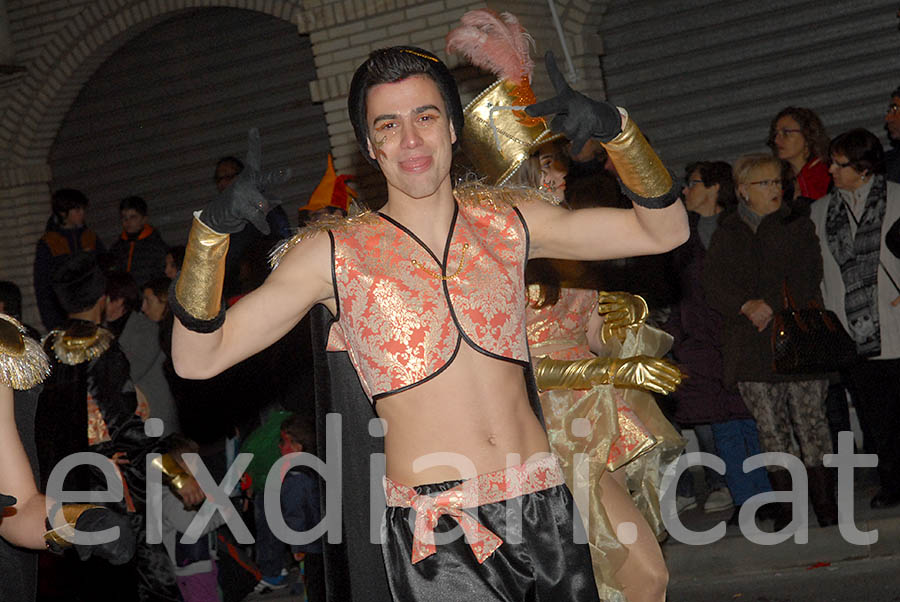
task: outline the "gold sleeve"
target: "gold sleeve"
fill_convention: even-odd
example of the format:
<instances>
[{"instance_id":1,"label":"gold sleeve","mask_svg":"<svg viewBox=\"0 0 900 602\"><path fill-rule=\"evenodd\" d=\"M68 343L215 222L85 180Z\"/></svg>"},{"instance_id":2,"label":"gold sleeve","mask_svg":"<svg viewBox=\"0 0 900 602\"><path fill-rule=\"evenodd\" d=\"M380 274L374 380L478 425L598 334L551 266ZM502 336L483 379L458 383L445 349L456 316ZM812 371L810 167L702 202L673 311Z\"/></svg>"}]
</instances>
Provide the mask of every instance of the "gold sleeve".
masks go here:
<instances>
[{"instance_id":1,"label":"gold sleeve","mask_svg":"<svg viewBox=\"0 0 900 602\"><path fill-rule=\"evenodd\" d=\"M672 177L635 123L626 114L621 133L612 140L603 144L624 186L633 194L644 199L654 199L665 196L673 190Z\"/></svg>"},{"instance_id":2,"label":"gold sleeve","mask_svg":"<svg viewBox=\"0 0 900 602\"><path fill-rule=\"evenodd\" d=\"M192 321L205 322L215 320L221 315L225 268L225 261L229 245L229 235L216 232L195 217L192 224L182 268L174 288L174 299L173 308L183 323ZM203 330L198 328L192 328L192 324L184 323L187 327L196 330Z\"/></svg>"}]
</instances>

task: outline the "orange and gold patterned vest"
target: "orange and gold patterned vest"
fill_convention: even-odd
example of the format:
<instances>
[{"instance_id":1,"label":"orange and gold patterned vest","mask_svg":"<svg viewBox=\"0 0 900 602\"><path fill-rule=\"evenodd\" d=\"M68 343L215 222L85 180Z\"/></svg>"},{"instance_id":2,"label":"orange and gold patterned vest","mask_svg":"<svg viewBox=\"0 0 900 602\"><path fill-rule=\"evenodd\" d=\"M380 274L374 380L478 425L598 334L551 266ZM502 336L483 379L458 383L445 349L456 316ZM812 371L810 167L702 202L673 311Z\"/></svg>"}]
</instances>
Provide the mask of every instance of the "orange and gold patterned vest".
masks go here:
<instances>
[{"instance_id":1,"label":"orange and gold patterned vest","mask_svg":"<svg viewBox=\"0 0 900 602\"><path fill-rule=\"evenodd\" d=\"M528 231L515 203L536 193L521 191L490 194L490 189L482 189L480 194L458 195L443 258L436 257L414 234L384 214L370 214L329 230L332 246L337 318L330 331L328 350L347 350L367 396L372 400L407 389L441 373L452 361L463 341L485 355L529 366L529 353L526 339L524 270L528 248Z\"/></svg>"}]
</instances>

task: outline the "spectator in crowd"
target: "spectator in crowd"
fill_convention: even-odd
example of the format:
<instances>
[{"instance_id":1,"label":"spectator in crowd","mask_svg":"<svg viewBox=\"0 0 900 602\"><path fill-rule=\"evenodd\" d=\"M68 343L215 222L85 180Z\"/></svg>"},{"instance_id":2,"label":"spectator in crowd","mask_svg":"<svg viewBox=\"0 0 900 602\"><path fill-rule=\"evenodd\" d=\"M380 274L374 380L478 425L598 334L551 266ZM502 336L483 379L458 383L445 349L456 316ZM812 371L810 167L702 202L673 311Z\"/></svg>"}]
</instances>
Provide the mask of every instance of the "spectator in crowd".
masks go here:
<instances>
[{"instance_id":1,"label":"spectator in crowd","mask_svg":"<svg viewBox=\"0 0 900 602\"><path fill-rule=\"evenodd\" d=\"M167 357L160 347L159 323L140 311L142 296L132 277L124 272L112 272L107 277L106 293L107 297L105 316L107 326L117 337L118 343L129 362L131 378L140 403L146 403L148 416L161 419L164 425L164 435L180 431L176 406L165 375L164 366Z\"/></svg>"},{"instance_id":2,"label":"spectator in crowd","mask_svg":"<svg viewBox=\"0 0 900 602\"><path fill-rule=\"evenodd\" d=\"M184 259L185 251L185 245L175 245L168 249L165 259L165 266L164 275L172 280L174 280L181 268Z\"/></svg>"},{"instance_id":3,"label":"spectator in crowd","mask_svg":"<svg viewBox=\"0 0 900 602\"><path fill-rule=\"evenodd\" d=\"M790 164L796 179L794 190L794 197L806 197L812 201L821 197L827 192L831 184L827 161L827 153L829 140L822 122L816 113L806 108L789 106L781 110L771 122L767 143L776 157Z\"/></svg>"},{"instance_id":4,"label":"spectator in crowd","mask_svg":"<svg viewBox=\"0 0 900 602\"><path fill-rule=\"evenodd\" d=\"M885 177L888 181L900 183L900 87L897 87L891 94L891 101L888 107L884 118L886 131L892 148L886 152L884 156L885 168Z\"/></svg>"},{"instance_id":5,"label":"spectator in crowd","mask_svg":"<svg viewBox=\"0 0 900 602\"><path fill-rule=\"evenodd\" d=\"M217 565L212 540L214 531L225 523L222 513L216 512L205 524L198 540L192 544L182 542L182 537L198 514L197 506L206 497L195 480L188 464L182 454L199 452L199 444L177 433L171 437L169 456L176 463L180 478L177 494L169 488L162 489L162 534L163 544L174 568L176 580L183 602L220 602Z\"/></svg>"},{"instance_id":6,"label":"spectator in crowd","mask_svg":"<svg viewBox=\"0 0 900 602\"><path fill-rule=\"evenodd\" d=\"M142 290L142 294L143 298L141 306L141 311L152 321L158 323L162 322L167 316L169 312L168 303L168 293L171 282L169 278L164 276L153 279L146 283Z\"/></svg>"},{"instance_id":7,"label":"spectator in crowd","mask_svg":"<svg viewBox=\"0 0 900 602\"><path fill-rule=\"evenodd\" d=\"M691 234L689 241L674 251L672 264L680 283L680 300L673 307L665 327L674 337L673 352L674 358L686 377L673 395L676 401L675 420L681 424L693 426L701 451L719 455L725 462L726 470L724 478L717 472L704 467L709 494L704 503L703 511L710 512L725 510L735 505L734 519L738 516L739 507L753 495L771 490L765 469L757 469L749 473L743 471L743 460L761 452L756 424L736 387L724 385L720 333L722 318L707 304L702 285L702 276L710 243L722 217L736 210L737 204L731 166L723 161L703 162L692 163L686 168L683 198L688 211Z\"/></svg>"},{"instance_id":8,"label":"spectator in crowd","mask_svg":"<svg viewBox=\"0 0 900 602\"><path fill-rule=\"evenodd\" d=\"M165 259L168 249L158 231L148 222L148 207L146 201L138 196L129 196L121 201L119 208L123 228L119 237L110 249L115 269L131 274L138 286L142 286L152 278L163 275L165 267Z\"/></svg>"},{"instance_id":9,"label":"spectator in crowd","mask_svg":"<svg viewBox=\"0 0 900 602\"><path fill-rule=\"evenodd\" d=\"M281 508L285 522L290 529L297 532L306 532L317 526L321 520L319 478L316 472L304 466L296 466L287 472L282 483L281 494ZM308 544L290 546L296 560L302 560L304 564L304 582L306 593L306 599L310 602L326 602L322 538L320 537ZM294 453L304 452L316 456L316 436L314 420L297 414L291 414L281 423L279 450L283 456Z\"/></svg>"},{"instance_id":10,"label":"spectator in crowd","mask_svg":"<svg viewBox=\"0 0 900 602\"><path fill-rule=\"evenodd\" d=\"M854 129L837 136L830 144L831 172L836 186L831 193L814 204L811 215L817 232L823 259L824 276L822 286L825 306L837 314L856 343L859 359L843 376L852 394L866 446L879 456L878 472L881 488L871 501L872 508L900 506L900 287L900 261L887 247L885 240L889 228L900 219L900 185L885 180L883 147L875 135L864 129Z\"/></svg>"},{"instance_id":11,"label":"spectator in crowd","mask_svg":"<svg viewBox=\"0 0 900 602\"><path fill-rule=\"evenodd\" d=\"M96 233L86 226L86 215L89 202L86 196L81 191L73 189L59 189L51 196L52 214L47 222L45 232L37 243L34 265L34 278L35 296L43 325L48 331L61 326L66 320L66 313L54 295L51 279L51 275L56 267L69 255L81 250L103 252L104 248Z\"/></svg>"},{"instance_id":12,"label":"spectator in crowd","mask_svg":"<svg viewBox=\"0 0 900 602\"><path fill-rule=\"evenodd\" d=\"M812 222L782 200L782 161L770 155L756 154L741 157L733 167L739 201L737 210L724 215L712 237L706 257L703 284L708 304L722 316L721 334L725 385L737 384L744 401L756 419L762 449L767 452L784 452L800 457L807 469L810 499L821 526L837 524L837 510L832 475L823 467L823 455L833 451L824 406L829 380L808 375L782 375L774 372L771 345L772 320L774 312L781 309L784 285L788 289L799 307L821 301L822 258ZM775 469L769 473L775 490L793 490L787 470ZM775 528L779 530L791 523L790 504L778 506Z\"/></svg>"},{"instance_id":13,"label":"spectator in crowd","mask_svg":"<svg viewBox=\"0 0 900 602\"><path fill-rule=\"evenodd\" d=\"M21 289L13 281L0 281L0 313L4 313L12 317L21 323L22 319L22 296ZM40 334L35 328L27 324L22 324L26 331L28 337L40 340Z\"/></svg>"}]
</instances>

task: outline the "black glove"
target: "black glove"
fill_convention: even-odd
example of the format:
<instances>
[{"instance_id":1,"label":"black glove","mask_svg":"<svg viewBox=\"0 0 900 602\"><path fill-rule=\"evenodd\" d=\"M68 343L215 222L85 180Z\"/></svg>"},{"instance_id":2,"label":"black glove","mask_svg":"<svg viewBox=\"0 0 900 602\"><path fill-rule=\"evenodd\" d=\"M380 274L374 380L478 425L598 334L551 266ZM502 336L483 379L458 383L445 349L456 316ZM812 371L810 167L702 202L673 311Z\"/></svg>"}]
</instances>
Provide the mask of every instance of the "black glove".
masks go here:
<instances>
[{"instance_id":1,"label":"black glove","mask_svg":"<svg viewBox=\"0 0 900 602\"><path fill-rule=\"evenodd\" d=\"M267 186L280 184L290 178L292 172L287 168L264 174L260 174L260 143L258 130L254 128L248 131L248 149L244 168L232 184L214 198L201 213L200 220L210 228L222 234L230 234L242 231L248 221L262 233L268 235L270 231L266 216L270 209L280 202L266 198L263 194Z\"/></svg>"},{"instance_id":2,"label":"black glove","mask_svg":"<svg viewBox=\"0 0 900 602\"><path fill-rule=\"evenodd\" d=\"M93 555L106 560L111 564L118 565L127 563L134 556L136 545L135 535L127 517L104 507L93 507L81 512L75 522L74 528L83 532L97 532L113 527L119 527L119 536L114 540L108 543L93 545L72 544L82 561L86 560ZM47 543L50 550L56 553L62 553L66 544L60 545L51 539L47 539Z\"/></svg>"},{"instance_id":3,"label":"black glove","mask_svg":"<svg viewBox=\"0 0 900 602\"><path fill-rule=\"evenodd\" d=\"M14 505L17 503L17 499L15 497L3 494L0 494L0 514L2 514L2 510L6 508Z\"/></svg>"},{"instance_id":4,"label":"black glove","mask_svg":"<svg viewBox=\"0 0 900 602\"><path fill-rule=\"evenodd\" d=\"M525 110L528 115L534 117L556 114L549 125L553 131L563 133L571 142L573 155L577 155L589 138L594 137L603 142L609 142L621 132L621 114L615 106L604 101L595 101L571 88L558 68L552 51L547 51L545 57L546 69L557 95L553 98L530 105Z\"/></svg>"}]
</instances>

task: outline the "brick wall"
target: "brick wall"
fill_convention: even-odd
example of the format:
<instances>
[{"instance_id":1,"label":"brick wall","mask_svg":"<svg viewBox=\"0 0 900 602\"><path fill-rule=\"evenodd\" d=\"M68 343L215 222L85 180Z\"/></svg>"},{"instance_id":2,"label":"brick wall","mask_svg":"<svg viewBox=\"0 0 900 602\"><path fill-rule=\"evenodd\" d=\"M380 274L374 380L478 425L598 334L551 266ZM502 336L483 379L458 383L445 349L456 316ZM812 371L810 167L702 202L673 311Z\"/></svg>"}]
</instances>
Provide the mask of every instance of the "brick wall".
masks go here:
<instances>
[{"instance_id":1,"label":"brick wall","mask_svg":"<svg viewBox=\"0 0 900 602\"><path fill-rule=\"evenodd\" d=\"M299 33L310 34L318 77L309 84L313 101L323 103L336 169L360 175L362 189L383 190L378 177L358 153L346 110L346 95L354 69L372 49L395 44L409 44L426 48L443 57L444 37L465 11L486 6L515 13L535 38L540 56L546 48L553 48L565 70L563 54L547 3L534 0L515 0L501 3L455 0L7 0L10 28L17 62L27 68L27 72L0 80L0 219L6 231L12 229L16 232L0 241L0 278L15 280L26 295L26 320L37 323L32 293L31 268L35 243L49 214L49 150L69 106L94 70L124 42L178 10L220 6L259 11L297 24ZM601 47L595 34L606 3L583 0L556 0L555 4L578 75L577 88L602 97L603 87L597 57ZM482 89L492 78L459 64L456 57L445 57L459 78L464 103ZM538 97L546 97L551 91L539 60L534 85Z\"/></svg>"}]
</instances>

